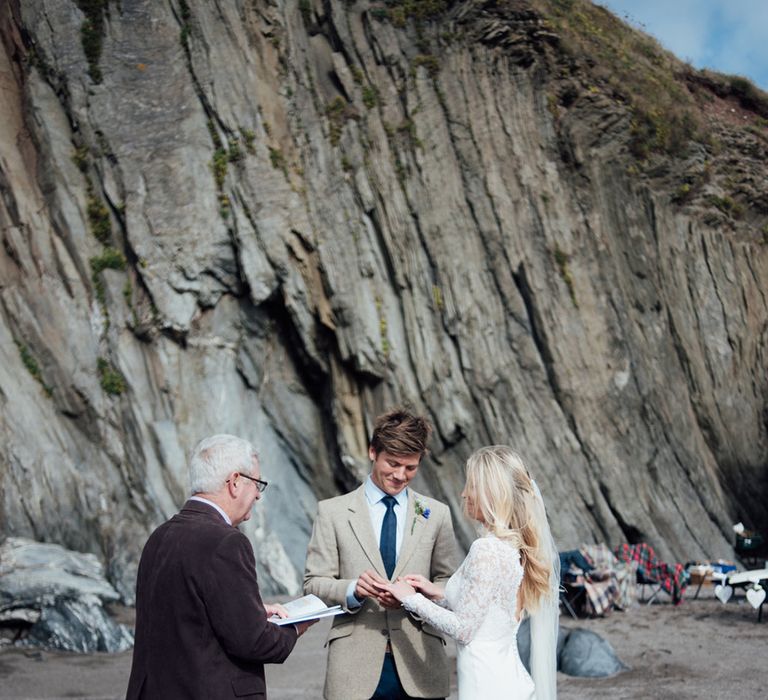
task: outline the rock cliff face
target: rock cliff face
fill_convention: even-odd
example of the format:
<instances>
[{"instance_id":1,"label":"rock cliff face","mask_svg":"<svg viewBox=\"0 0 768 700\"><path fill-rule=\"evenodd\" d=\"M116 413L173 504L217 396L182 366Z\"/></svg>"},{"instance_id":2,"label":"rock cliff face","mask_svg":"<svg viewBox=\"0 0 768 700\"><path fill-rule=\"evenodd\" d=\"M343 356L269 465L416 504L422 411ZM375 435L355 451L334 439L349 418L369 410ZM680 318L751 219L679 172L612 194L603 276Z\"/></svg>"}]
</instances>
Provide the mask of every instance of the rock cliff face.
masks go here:
<instances>
[{"instance_id":1,"label":"rock cliff face","mask_svg":"<svg viewBox=\"0 0 768 700\"><path fill-rule=\"evenodd\" d=\"M678 154L632 154L637 122L631 106L588 72L594 61L570 54L545 2L381 2L321 0L11 0L0 8L0 235L0 517L3 532L100 553L117 588L130 602L137 559L147 533L185 500L185 454L200 437L230 431L257 443L271 488L249 524L265 591L297 590L316 501L352 487L367 473L366 442L373 416L392 403L406 400L430 414L437 428L432 456L423 466L418 487L451 504L464 545L473 533L459 510L463 460L477 445L506 442L522 451L542 488L561 549L586 541L649 541L666 557L731 556L731 523L768 526L766 367L768 270L765 121L729 97L710 92L704 104L718 139L692 141Z\"/></svg>"}]
</instances>

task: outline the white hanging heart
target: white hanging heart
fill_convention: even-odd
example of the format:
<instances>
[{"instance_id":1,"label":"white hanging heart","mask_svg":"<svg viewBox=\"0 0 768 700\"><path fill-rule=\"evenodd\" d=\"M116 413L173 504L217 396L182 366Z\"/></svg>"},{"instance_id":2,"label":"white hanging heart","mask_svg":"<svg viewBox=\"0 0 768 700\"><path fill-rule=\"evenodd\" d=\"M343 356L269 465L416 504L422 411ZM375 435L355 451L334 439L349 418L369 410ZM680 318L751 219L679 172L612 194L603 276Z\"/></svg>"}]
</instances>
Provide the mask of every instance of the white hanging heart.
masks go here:
<instances>
[{"instance_id":1,"label":"white hanging heart","mask_svg":"<svg viewBox=\"0 0 768 700\"><path fill-rule=\"evenodd\" d=\"M746 594L746 597L749 603L756 609L762 604L766 597L766 591L762 589L749 589Z\"/></svg>"},{"instance_id":2,"label":"white hanging heart","mask_svg":"<svg viewBox=\"0 0 768 700\"><path fill-rule=\"evenodd\" d=\"M733 593L733 588L728 585L717 585L715 588L715 596L724 604L728 602L731 597Z\"/></svg>"}]
</instances>

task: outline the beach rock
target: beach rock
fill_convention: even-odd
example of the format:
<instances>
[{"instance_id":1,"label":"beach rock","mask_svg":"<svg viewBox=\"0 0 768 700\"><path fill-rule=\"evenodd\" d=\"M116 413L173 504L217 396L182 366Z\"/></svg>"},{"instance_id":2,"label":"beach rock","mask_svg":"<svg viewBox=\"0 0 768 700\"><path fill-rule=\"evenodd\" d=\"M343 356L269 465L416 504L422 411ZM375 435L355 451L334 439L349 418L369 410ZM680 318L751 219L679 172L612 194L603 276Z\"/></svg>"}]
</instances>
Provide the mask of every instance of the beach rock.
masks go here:
<instances>
[{"instance_id":1,"label":"beach rock","mask_svg":"<svg viewBox=\"0 0 768 700\"><path fill-rule=\"evenodd\" d=\"M521 623L518 629L517 638L518 651L521 659L526 669L530 672L530 618L526 617ZM567 628L560 626L558 630L557 649L557 656L559 660L561 651L570 632Z\"/></svg>"},{"instance_id":2,"label":"beach rock","mask_svg":"<svg viewBox=\"0 0 768 700\"><path fill-rule=\"evenodd\" d=\"M22 538L7 538L0 547L0 619L6 627L15 627L24 633L19 642L25 645L36 645L76 652L120 652L132 646L133 636L129 629L111 619L103 607L103 603L117 601L121 596L104 577L104 567L95 555L70 551L58 545L36 542Z\"/></svg>"},{"instance_id":3,"label":"beach rock","mask_svg":"<svg viewBox=\"0 0 768 700\"><path fill-rule=\"evenodd\" d=\"M518 629L517 640L518 651L521 659L526 669L530 672L530 618L526 617L521 623ZM560 626L558 627L557 649L556 653L558 660L558 668L560 655L563 648L570 633L570 629Z\"/></svg>"},{"instance_id":4,"label":"beach rock","mask_svg":"<svg viewBox=\"0 0 768 700\"><path fill-rule=\"evenodd\" d=\"M53 603L42 608L40 619L30 628L28 634L23 639L23 644L83 653L100 652L118 653L133 647L133 635L127 627L112 620L104 609L99 599L94 596L85 596L78 599L56 598Z\"/></svg>"},{"instance_id":5,"label":"beach rock","mask_svg":"<svg viewBox=\"0 0 768 700\"><path fill-rule=\"evenodd\" d=\"M0 609L38 605L56 598L77 598L90 596L104 602L117 601L121 596L106 579L104 566L95 554L75 552L56 544L36 542L25 538L9 537L0 546Z\"/></svg>"},{"instance_id":6,"label":"beach rock","mask_svg":"<svg viewBox=\"0 0 768 700\"><path fill-rule=\"evenodd\" d=\"M558 670L568 675L583 677L603 677L612 675L628 669L616 655L610 643L595 633L587 630L579 629L572 629L569 634L559 654Z\"/></svg>"}]
</instances>

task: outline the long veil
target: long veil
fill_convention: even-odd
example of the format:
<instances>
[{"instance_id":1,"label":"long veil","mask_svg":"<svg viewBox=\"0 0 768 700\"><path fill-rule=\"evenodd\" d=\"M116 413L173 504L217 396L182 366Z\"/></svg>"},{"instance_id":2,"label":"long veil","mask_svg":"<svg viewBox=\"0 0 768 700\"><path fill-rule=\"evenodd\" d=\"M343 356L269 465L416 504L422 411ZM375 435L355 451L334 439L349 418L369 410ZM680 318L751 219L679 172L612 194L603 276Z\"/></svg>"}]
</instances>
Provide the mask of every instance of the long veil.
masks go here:
<instances>
[{"instance_id":1,"label":"long veil","mask_svg":"<svg viewBox=\"0 0 768 700\"><path fill-rule=\"evenodd\" d=\"M531 657L530 662L531 674L535 687L536 700L555 700L557 693L557 643L559 627L559 603L560 565L557 547L552 537L542 496L537 484L532 480L536 496L536 504L534 512L535 525L540 537L540 554L543 560L550 562L550 590L548 595L541 598L538 609L532 614L530 620L531 642Z\"/></svg>"}]
</instances>

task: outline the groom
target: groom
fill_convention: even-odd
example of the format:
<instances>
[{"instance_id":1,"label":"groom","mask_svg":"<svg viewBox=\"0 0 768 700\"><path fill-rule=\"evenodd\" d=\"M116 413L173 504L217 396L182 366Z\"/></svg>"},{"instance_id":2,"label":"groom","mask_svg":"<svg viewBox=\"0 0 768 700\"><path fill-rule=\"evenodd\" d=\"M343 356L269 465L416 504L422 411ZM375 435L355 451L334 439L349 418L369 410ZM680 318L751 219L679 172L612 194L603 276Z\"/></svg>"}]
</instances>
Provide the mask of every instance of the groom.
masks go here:
<instances>
[{"instance_id":1,"label":"groom","mask_svg":"<svg viewBox=\"0 0 768 700\"><path fill-rule=\"evenodd\" d=\"M324 694L325 700L399 700L409 698L445 698L450 692L450 672L443 639L437 631L408 614L393 597L380 586L406 573L420 574L436 582L445 582L455 569L457 553L450 512L444 504L417 494L409 486L426 451L431 428L427 419L400 407L377 417L369 448L372 472L363 484L352 493L320 502L307 556L304 584L305 593L313 593L329 604L341 604L349 614L336 617L328 638L328 662Z\"/></svg>"}]
</instances>

